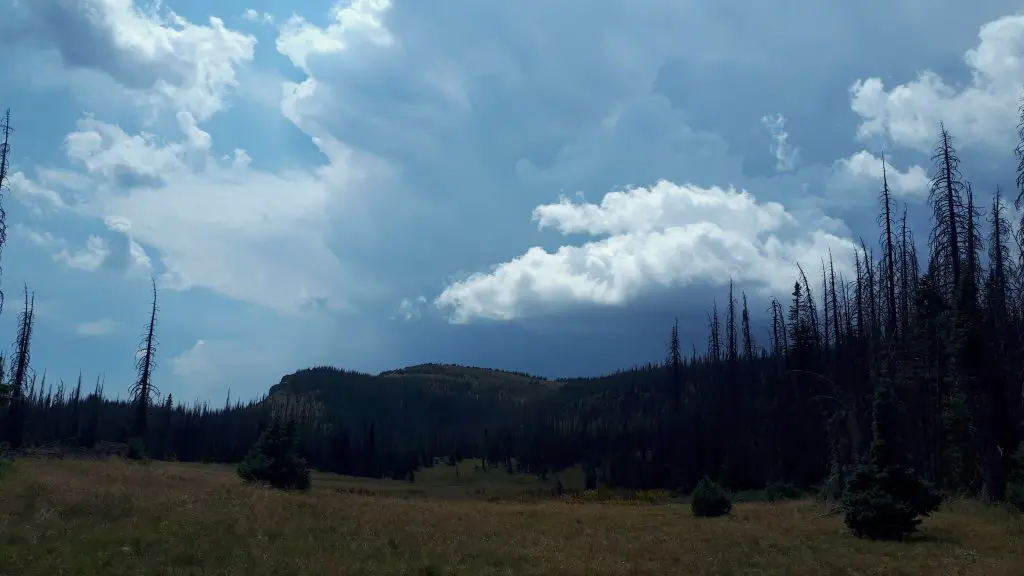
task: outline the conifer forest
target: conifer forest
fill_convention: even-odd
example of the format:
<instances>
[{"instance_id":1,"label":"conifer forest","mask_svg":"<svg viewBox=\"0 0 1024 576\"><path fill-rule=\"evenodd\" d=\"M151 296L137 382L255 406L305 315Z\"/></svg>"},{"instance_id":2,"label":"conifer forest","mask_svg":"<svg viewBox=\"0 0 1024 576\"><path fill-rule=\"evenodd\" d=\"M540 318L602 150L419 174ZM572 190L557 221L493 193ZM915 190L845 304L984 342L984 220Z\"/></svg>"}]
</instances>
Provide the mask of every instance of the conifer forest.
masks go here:
<instances>
[{"instance_id":1,"label":"conifer forest","mask_svg":"<svg viewBox=\"0 0 1024 576\"><path fill-rule=\"evenodd\" d=\"M1022 107L1015 166L989 178L1006 179L1004 189L972 189L970 166L960 164L955 135L943 128L934 146L927 203L906 206L895 200L884 177L877 198L877 238L865 238L856 254L835 253L825 262L799 262L789 294L776 294L766 312L730 284L708 308L706 345L701 350L680 343L678 324L665 317L665 360L596 378L551 380L526 374L439 364L422 365L371 375L326 366L303 369L285 376L258 401L186 402L158 390L159 296L155 283L137 360L138 376L127 399L105 395L103 378L56 383L30 359L34 333L34 286L7 296L5 314L18 313L19 331L3 362L3 406L0 410L0 439L14 451L98 451L122 445L156 460L238 463L275 418L292 422L302 458L314 469L363 477L408 479L440 459L480 458L488 468L544 475L578 465L590 486L691 491L705 476L734 491L785 483L835 500L880 439L926 481L946 492L997 501L1007 498L1024 437L1024 111ZM0 181L6 182L11 133L9 113L4 124ZM928 210L929 229L913 229L908 223L908 211ZM839 259L853 260L853 276L837 272ZM768 324L767 339L751 324ZM7 236L0 211L0 247Z\"/></svg>"}]
</instances>

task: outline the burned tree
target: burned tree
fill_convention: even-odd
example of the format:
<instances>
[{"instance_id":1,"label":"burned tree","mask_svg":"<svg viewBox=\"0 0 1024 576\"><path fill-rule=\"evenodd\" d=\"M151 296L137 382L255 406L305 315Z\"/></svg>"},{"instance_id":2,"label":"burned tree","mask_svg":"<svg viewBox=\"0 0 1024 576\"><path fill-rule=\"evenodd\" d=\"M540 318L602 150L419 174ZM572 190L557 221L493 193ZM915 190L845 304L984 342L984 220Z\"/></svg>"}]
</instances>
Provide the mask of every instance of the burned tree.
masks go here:
<instances>
[{"instance_id":1,"label":"burned tree","mask_svg":"<svg viewBox=\"0 0 1024 576\"><path fill-rule=\"evenodd\" d=\"M6 439L12 448L17 449L23 444L25 417L24 405L25 399L25 386L29 376L31 354L30 350L32 334L34 323L34 294L30 295L25 285L23 310L19 317L19 326L15 346L15 354L9 376L9 402L7 422Z\"/></svg>"},{"instance_id":2,"label":"burned tree","mask_svg":"<svg viewBox=\"0 0 1024 576\"><path fill-rule=\"evenodd\" d=\"M149 413L153 400L159 393L152 383L152 373L155 366L154 356L156 344L155 335L155 327L157 311L157 293L155 280L151 280L152 288L151 312L146 332L141 342L137 353L136 368L138 372L138 378L131 388L130 393L135 409L135 418L132 432L133 439L145 445Z\"/></svg>"},{"instance_id":3,"label":"burned tree","mask_svg":"<svg viewBox=\"0 0 1024 576\"><path fill-rule=\"evenodd\" d=\"M7 186L8 180L9 159L10 151L10 136L13 130L10 123L11 112L8 108L0 121L0 134L3 140L0 144L0 256L2 256L2 251L6 243L7 234L6 223L6 214L4 210L2 200L3 192ZM0 290L0 311L2 311L4 300L3 290Z\"/></svg>"}]
</instances>

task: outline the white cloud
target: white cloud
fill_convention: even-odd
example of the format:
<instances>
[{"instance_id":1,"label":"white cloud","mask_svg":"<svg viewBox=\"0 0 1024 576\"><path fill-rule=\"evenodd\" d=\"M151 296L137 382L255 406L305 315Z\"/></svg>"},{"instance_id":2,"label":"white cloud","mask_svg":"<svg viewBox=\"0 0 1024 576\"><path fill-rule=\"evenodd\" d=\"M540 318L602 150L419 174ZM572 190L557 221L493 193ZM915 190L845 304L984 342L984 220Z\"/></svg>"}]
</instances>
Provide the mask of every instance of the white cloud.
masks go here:
<instances>
[{"instance_id":1,"label":"white cloud","mask_svg":"<svg viewBox=\"0 0 1024 576\"><path fill-rule=\"evenodd\" d=\"M76 332L79 336L88 337L96 337L109 335L120 329L121 325L117 322L106 318L102 318L97 320L78 323L76 326Z\"/></svg>"},{"instance_id":2,"label":"white cloud","mask_svg":"<svg viewBox=\"0 0 1024 576\"><path fill-rule=\"evenodd\" d=\"M38 183L31 181L21 172L12 173L7 184L14 196L31 207L38 213L43 213L40 203L51 210L64 208L65 204L59 193Z\"/></svg>"},{"instance_id":3,"label":"white cloud","mask_svg":"<svg viewBox=\"0 0 1024 576\"><path fill-rule=\"evenodd\" d=\"M933 71L922 71L916 79L887 90L882 80L876 77L859 80L852 85L852 108L862 119L858 132L859 138L868 139L877 136L887 136L900 145L926 151L935 144L939 122L944 122L947 127L961 142L986 145L998 148L1012 145L1018 100L1024 80L1024 15L1012 15L990 22L980 28L978 45L964 54L964 60L971 73L971 81L963 86L950 85Z\"/></svg>"},{"instance_id":4,"label":"white cloud","mask_svg":"<svg viewBox=\"0 0 1024 576\"><path fill-rule=\"evenodd\" d=\"M476 273L447 287L435 300L437 307L451 309L451 321L458 323L479 319L507 320L538 313L548 308L578 304L621 305L637 297L649 289L698 283L753 282L774 293L791 287L798 262L815 263L827 256L829 248L839 255L855 246L848 240L818 229L806 229L778 203L759 203L747 192L681 185L660 181L654 186L606 194L600 205L563 201L537 207L533 215L542 227L555 228L564 234L581 233L607 236L578 246L563 246L553 253L536 246L516 259L498 265L489 273Z\"/></svg>"},{"instance_id":5,"label":"white cloud","mask_svg":"<svg viewBox=\"0 0 1024 576\"><path fill-rule=\"evenodd\" d=\"M90 271L97 270L106 260L110 252L106 242L103 238L94 235L90 235L87 240L85 247L72 253L65 249L54 255L54 259L59 262L63 263L70 267Z\"/></svg>"},{"instance_id":6,"label":"white cloud","mask_svg":"<svg viewBox=\"0 0 1024 576\"><path fill-rule=\"evenodd\" d=\"M858 188L863 189L868 184L880 186L883 178L882 159L866 151L860 151L847 158L841 159L836 163L836 168L829 185L839 185L844 188ZM924 168L918 165L911 165L906 171L901 172L886 160L885 165L885 176L894 195L905 197L920 198L927 195L930 185L930 180Z\"/></svg>"},{"instance_id":7,"label":"white cloud","mask_svg":"<svg viewBox=\"0 0 1024 576\"><path fill-rule=\"evenodd\" d=\"M337 2L332 6L330 14L331 23L325 28L313 25L300 16L295 15L282 25L277 42L278 51L290 59L295 66L309 73L308 60L311 55L323 55L341 52L349 48L351 44L363 41L378 45L389 45L395 40L382 21L383 14L392 6L390 0L352 0L348 2Z\"/></svg>"},{"instance_id":8,"label":"white cloud","mask_svg":"<svg viewBox=\"0 0 1024 576\"><path fill-rule=\"evenodd\" d=\"M414 299L404 298L400 301L397 311L397 315L391 318L401 318L407 321L419 319L422 315L422 311L428 301L425 296L419 296Z\"/></svg>"},{"instance_id":9,"label":"white cloud","mask_svg":"<svg viewBox=\"0 0 1024 576\"><path fill-rule=\"evenodd\" d=\"M251 158L244 149L236 149L230 159L232 168L238 169L248 167L251 163ZM226 156L225 159L229 159Z\"/></svg>"},{"instance_id":10,"label":"white cloud","mask_svg":"<svg viewBox=\"0 0 1024 576\"><path fill-rule=\"evenodd\" d=\"M143 277L151 273L152 267L151 261L142 246L133 239L130 221L119 217L108 217L105 223L108 230L108 237L93 235L89 236L84 247L73 252L65 248L53 255L54 259L70 267L88 271L103 269L139 277Z\"/></svg>"},{"instance_id":11,"label":"white cloud","mask_svg":"<svg viewBox=\"0 0 1024 576\"><path fill-rule=\"evenodd\" d=\"M49 232L36 230L19 223L16 223L11 226L10 230L14 233L27 239L32 243L38 246L46 248L56 246L62 243L62 240L56 237Z\"/></svg>"},{"instance_id":12,"label":"white cloud","mask_svg":"<svg viewBox=\"0 0 1024 576\"><path fill-rule=\"evenodd\" d=\"M69 159L81 164L90 175L102 178L106 183L125 188L157 185L161 183L165 175L184 169L186 146L174 143L165 145L154 135L145 133L132 136L124 132L120 127L87 117L77 122L78 130L67 135L65 139L65 148Z\"/></svg>"},{"instance_id":13,"label":"white cloud","mask_svg":"<svg viewBox=\"0 0 1024 576\"><path fill-rule=\"evenodd\" d=\"M53 42L67 67L97 70L107 74L115 81L150 104L169 103L175 111L185 111L200 121L206 120L223 107L223 99L229 89L236 85L236 68L252 60L256 41L254 37L226 28L222 20L211 16L207 26L194 24L172 12L160 13L160 4L147 11L140 10L132 0L95 0L71 2L64 0L34 0L26 5L37 26Z\"/></svg>"},{"instance_id":14,"label":"white cloud","mask_svg":"<svg viewBox=\"0 0 1024 576\"><path fill-rule=\"evenodd\" d=\"M208 288L236 299L282 310L297 310L317 301L338 309L350 295L375 289L372 283L349 274L324 242L329 229L327 207L333 203L351 206L357 184L375 164L354 153L338 153L339 162L310 171L296 170L273 174L253 169L245 150L236 150L233 156L218 163L209 154L209 146L196 147L194 141L165 143L151 134L127 135L120 127L88 118L79 121L79 130L67 137L67 156L79 163L94 182L81 213L104 220L110 237L91 236L84 248L76 251L63 250L55 257L70 266L88 270L107 268L150 271L152 266L142 243L158 251L162 263L161 286L169 289Z\"/></svg>"},{"instance_id":15,"label":"white cloud","mask_svg":"<svg viewBox=\"0 0 1024 576\"><path fill-rule=\"evenodd\" d=\"M354 281L325 243L328 222L325 210L332 194L346 194L345 180L328 178L322 173L297 172L275 175L244 167L218 168L199 174L185 172L168 175L165 185L135 190L127 195L108 195L101 199L103 213L125 215L133 224L136 237L159 252L166 273L162 279L168 288L206 287L233 298L282 310L297 310L312 298L324 298L335 308L342 306L346 295L359 291L353 287L338 291Z\"/></svg>"},{"instance_id":16,"label":"white cloud","mask_svg":"<svg viewBox=\"0 0 1024 576\"><path fill-rule=\"evenodd\" d=\"M799 148L792 146L788 141L789 135L785 128L786 118L780 114L764 116L760 120L768 129L772 137L772 144L770 148L772 153L776 159L776 170L780 172L787 172L796 168L799 162Z\"/></svg>"},{"instance_id":17,"label":"white cloud","mask_svg":"<svg viewBox=\"0 0 1024 576\"><path fill-rule=\"evenodd\" d=\"M262 24L271 24L275 21L273 17L270 13L264 12L260 12L250 8L245 11L242 17L246 20Z\"/></svg>"}]
</instances>

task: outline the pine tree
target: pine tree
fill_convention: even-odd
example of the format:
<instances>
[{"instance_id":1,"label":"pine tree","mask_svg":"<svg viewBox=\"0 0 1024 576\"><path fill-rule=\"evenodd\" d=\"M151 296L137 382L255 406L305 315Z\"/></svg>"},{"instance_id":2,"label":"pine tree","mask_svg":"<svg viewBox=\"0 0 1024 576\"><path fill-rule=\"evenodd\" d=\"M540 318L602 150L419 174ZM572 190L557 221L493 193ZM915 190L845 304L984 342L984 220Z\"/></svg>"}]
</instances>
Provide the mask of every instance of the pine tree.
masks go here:
<instances>
[{"instance_id":1,"label":"pine tree","mask_svg":"<svg viewBox=\"0 0 1024 576\"><path fill-rule=\"evenodd\" d=\"M732 508L732 499L728 492L705 476L699 482L691 495L691 511L695 517L717 517L729 514Z\"/></svg>"},{"instance_id":2,"label":"pine tree","mask_svg":"<svg viewBox=\"0 0 1024 576\"><path fill-rule=\"evenodd\" d=\"M274 419L252 447L248 454L238 467L237 473L245 482L266 484L281 490L307 490L311 484L310 472L305 461L297 454L297 443L296 426L294 420L289 420L284 424L278 419Z\"/></svg>"},{"instance_id":3,"label":"pine tree","mask_svg":"<svg viewBox=\"0 0 1024 576\"><path fill-rule=\"evenodd\" d=\"M868 460L854 471L844 494L843 504L846 524L857 536L875 539L900 540L917 530L921 516L927 516L938 509L942 501L941 493L922 479L905 463L906 455L899 428L901 417L892 385L888 379L889 374L884 374L876 388L872 409L872 441Z\"/></svg>"}]
</instances>

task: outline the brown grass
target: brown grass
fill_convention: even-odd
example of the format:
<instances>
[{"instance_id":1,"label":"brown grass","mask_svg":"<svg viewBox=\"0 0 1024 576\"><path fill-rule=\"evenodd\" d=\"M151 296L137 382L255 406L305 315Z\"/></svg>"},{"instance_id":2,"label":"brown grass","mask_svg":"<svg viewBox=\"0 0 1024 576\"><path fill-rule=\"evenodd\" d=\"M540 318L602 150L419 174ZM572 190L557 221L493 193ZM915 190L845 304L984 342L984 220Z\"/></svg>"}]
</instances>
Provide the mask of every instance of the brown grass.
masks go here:
<instances>
[{"instance_id":1,"label":"brown grass","mask_svg":"<svg viewBox=\"0 0 1024 576\"><path fill-rule=\"evenodd\" d=\"M694 519L684 504L567 503L555 500L524 502L463 498L441 499L433 489L400 483L357 481L319 475L308 494L287 494L242 485L229 468L166 463L138 464L125 462L21 460L0 482L0 575L208 574L254 576L276 574L556 574L748 574L896 574L919 575L974 574L992 576L1024 574L1024 525L1006 511L967 502L953 503L923 524L923 533L910 543L882 543L859 540L847 534L839 517L820 517L815 503L738 504L730 518Z\"/></svg>"}]
</instances>

